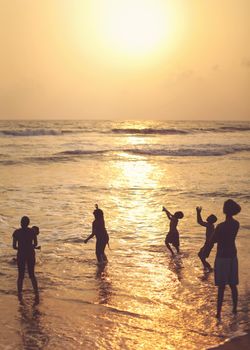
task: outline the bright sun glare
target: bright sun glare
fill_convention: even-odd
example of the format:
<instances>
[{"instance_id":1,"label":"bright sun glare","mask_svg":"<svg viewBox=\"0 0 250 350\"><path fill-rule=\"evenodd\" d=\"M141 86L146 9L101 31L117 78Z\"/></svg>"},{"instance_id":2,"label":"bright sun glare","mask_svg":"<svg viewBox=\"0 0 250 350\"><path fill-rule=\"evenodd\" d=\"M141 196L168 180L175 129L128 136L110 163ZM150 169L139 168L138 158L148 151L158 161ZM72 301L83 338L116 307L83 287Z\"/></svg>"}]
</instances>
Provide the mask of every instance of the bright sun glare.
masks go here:
<instances>
[{"instance_id":1,"label":"bright sun glare","mask_svg":"<svg viewBox=\"0 0 250 350\"><path fill-rule=\"evenodd\" d=\"M140 63L159 55L164 51L173 48L180 31L180 12L174 2L166 0L87 0L84 3L79 0L74 1L75 6L65 5L65 18L71 18L72 35L73 41L85 54L86 52L94 59L113 62L134 62L138 59Z\"/></svg>"},{"instance_id":2,"label":"bright sun glare","mask_svg":"<svg viewBox=\"0 0 250 350\"><path fill-rule=\"evenodd\" d=\"M127 0L123 1L115 0L105 1L105 7L102 8L102 20L101 26L103 39L111 46L113 50L119 51L127 55L143 55L157 50L166 44L169 39L171 28L171 17L166 5L167 1L153 0Z\"/></svg>"}]
</instances>

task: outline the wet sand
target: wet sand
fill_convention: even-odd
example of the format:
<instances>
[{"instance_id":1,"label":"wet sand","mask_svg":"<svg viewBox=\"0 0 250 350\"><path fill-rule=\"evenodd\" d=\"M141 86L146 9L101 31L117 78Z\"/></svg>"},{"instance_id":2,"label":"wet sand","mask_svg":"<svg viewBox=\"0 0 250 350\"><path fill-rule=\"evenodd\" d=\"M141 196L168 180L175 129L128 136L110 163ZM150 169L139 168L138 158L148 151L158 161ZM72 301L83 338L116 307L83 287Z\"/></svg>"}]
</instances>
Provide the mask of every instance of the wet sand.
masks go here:
<instances>
[{"instance_id":1,"label":"wet sand","mask_svg":"<svg viewBox=\"0 0 250 350\"><path fill-rule=\"evenodd\" d=\"M208 350L233 350L237 349L242 350L249 350L250 348L250 335L249 331L246 335L239 337L234 338L226 343L219 346L207 349Z\"/></svg>"}]
</instances>

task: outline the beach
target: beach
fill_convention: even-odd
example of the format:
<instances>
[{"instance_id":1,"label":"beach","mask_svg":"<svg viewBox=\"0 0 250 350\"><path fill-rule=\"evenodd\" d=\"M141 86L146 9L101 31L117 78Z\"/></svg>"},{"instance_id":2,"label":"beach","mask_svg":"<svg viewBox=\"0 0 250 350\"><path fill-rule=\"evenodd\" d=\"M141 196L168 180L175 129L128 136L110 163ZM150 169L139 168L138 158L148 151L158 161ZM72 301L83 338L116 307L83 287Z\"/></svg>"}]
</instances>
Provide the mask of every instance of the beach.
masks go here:
<instances>
[{"instance_id":1,"label":"beach","mask_svg":"<svg viewBox=\"0 0 250 350\"><path fill-rule=\"evenodd\" d=\"M249 349L250 339L250 335L249 333L240 337L236 337L220 346L211 348L212 349L217 350L232 350L236 349L247 350Z\"/></svg>"},{"instance_id":2,"label":"beach","mask_svg":"<svg viewBox=\"0 0 250 350\"><path fill-rule=\"evenodd\" d=\"M113 349L199 350L217 347L223 349L244 348L249 342L249 335L244 335L249 329L250 275L249 262L250 227L249 223L250 199L249 183L250 137L250 122L187 122L137 121L0 121L0 169L1 173L0 230L1 234L0 249L0 349L69 349L100 350ZM224 220L222 209L224 201L230 198L236 200L243 209L237 217L241 225L237 240L240 278L238 315L232 315L231 294L227 287L220 322L216 319L216 290L213 273L205 273L197 254L205 241L205 229L196 223L196 206L203 206L202 215L204 219L213 212L218 218L218 223ZM23 215L29 215L32 225L40 226L38 240L42 251L36 251L36 272L40 293L40 303L36 305L29 278L26 274L24 286L24 305L19 304L16 291L17 270L12 247L12 232L20 226L20 220ZM84 240L91 232L95 203L104 211L106 225L110 238L110 248L106 249L108 265L96 265L94 238L85 245ZM184 212L184 218L179 221L180 241L180 254L172 258L163 243L169 227L168 219L162 209L163 204L171 213L180 210ZM208 260L212 265L216 252L215 247ZM217 346L226 342L222 348Z\"/></svg>"}]
</instances>

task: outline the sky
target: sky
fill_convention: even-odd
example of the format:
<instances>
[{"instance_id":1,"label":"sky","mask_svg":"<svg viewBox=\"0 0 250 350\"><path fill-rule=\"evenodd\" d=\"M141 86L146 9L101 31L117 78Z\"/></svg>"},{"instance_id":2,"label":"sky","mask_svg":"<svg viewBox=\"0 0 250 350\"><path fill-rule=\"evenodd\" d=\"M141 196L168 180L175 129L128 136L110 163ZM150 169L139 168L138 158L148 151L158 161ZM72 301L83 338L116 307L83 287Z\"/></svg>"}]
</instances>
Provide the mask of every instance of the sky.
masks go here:
<instances>
[{"instance_id":1,"label":"sky","mask_svg":"<svg viewBox=\"0 0 250 350\"><path fill-rule=\"evenodd\" d=\"M250 24L250 0L68 0L0 0L0 119L138 119L195 120L250 120Z\"/></svg>"}]
</instances>

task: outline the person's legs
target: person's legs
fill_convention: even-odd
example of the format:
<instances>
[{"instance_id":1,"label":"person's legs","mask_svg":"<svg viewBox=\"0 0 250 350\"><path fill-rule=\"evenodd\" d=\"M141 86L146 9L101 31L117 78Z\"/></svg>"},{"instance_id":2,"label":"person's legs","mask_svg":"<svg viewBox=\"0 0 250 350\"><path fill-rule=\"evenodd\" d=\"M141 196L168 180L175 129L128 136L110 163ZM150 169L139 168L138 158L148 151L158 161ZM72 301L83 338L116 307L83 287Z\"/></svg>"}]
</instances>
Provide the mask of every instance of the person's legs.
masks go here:
<instances>
[{"instance_id":1,"label":"person's legs","mask_svg":"<svg viewBox=\"0 0 250 350\"><path fill-rule=\"evenodd\" d=\"M237 312L238 296L238 290L236 285L230 285L232 296L233 306L233 310L232 310L235 315Z\"/></svg>"},{"instance_id":2,"label":"person's legs","mask_svg":"<svg viewBox=\"0 0 250 350\"><path fill-rule=\"evenodd\" d=\"M174 256L174 253L169 243L167 242L165 242L165 243L167 247L170 251L173 256Z\"/></svg>"},{"instance_id":3,"label":"person's legs","mask_svg":"<svg viewBox=\"0 0 250 350\"><path fill-rule=\"evenodd\" d=\"M107 243L105 241L99 240L98 242L97 240L96 247L96 254L98 262L106 262L107 260L107 255L106 257L104 250L105 252L105 248Z\"/></svg>"},{"instance_id":4,"label":"person's legs","mask_svg":"<svg viewBox=\"0 0 250 350\"><path fill-rule=\"evenodd\" d=\"M202 261L203 264L206 269L210 271L213 271L213 269L211 265L206 261L206 258L203 258Z\"/></svg>"},{"instance_id":5,"label":"person's legs","mask_svg":"<svg viewBox=\"0 0 250 350\"><path fill-rule=\"evenodd\" d=\"M107 257L105 253L106 244L108 243L103 243L102 250L102 255L103 261L107 262L105 261L107 261Z\"/></svg>"},{"instance_id":6,"label":"person's legs","mask_svg":"<svg viewBox=\"0 0 250 350\"><path fill-rule=\"evenodd\" d=\"M219 318L220 318L221 315L221 311L224 297L225 285L223 284L224 285L219 285L218 287L217 304L217 312L216 317Z\"/></svg>"},{"instance_id":7,"label":"person's legs","mask_svg":"<svg viewBox=\"0 0 250 350\"><path fill-rule=\"evenodd\" d=\"M33 288L35 293L38 294L38 286L37 281L36 279L34 270L35 266L35 256L32 256L27 259L28 270L29 276L31 280Z\"/></svg>"},{"instance_id":8,"label":"person's legs","mask_svg":"<svg viewBox=\"0 0 250 350\"><path fill-rule=\"evenodd\" d=\"M103 259L102 255L103 251L101 242L97 240L96 243L96 256L99 263L100 263L104 260Z\"/></svg>"},{"instance_id":9,"label":"person's legs","mask_svg":"<svg viewBox=\"0 0 250 350\"><path fill-rule=\"evenodd\" d=\"M180 245L179 234L175 234L173 238L173 240L172 244L175 248L178 254L180 252L179 247Z\"/></svg>"},{"instance_id":10,"label":"person's legs","mask_svg":"<svg viewBox=\"0 0 250 350\"><path fill-rule=\"evenodd\" d=\"M17 284L18 296L20 300L22 296L23 283L25 272L25 259L20 257L17 257L18 275L17 282Z\"/></svg>"},{"instance_id":11,"label":"person's legs","mask_svg":"<svg viewBox=\"0 0 250 350\"><path fill-rule=\"evenodd\" d=\"M203 265L204 269L209 269L207 270L211 271L213 270L211 266L206 260L206 259L203 255L201 251L198 253L198 255Z\"/></svg>"}]
</instances>

